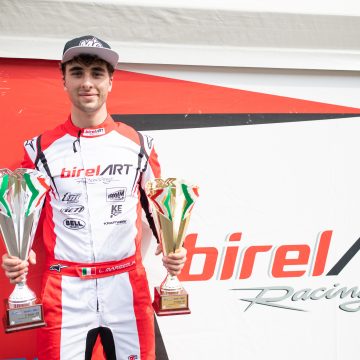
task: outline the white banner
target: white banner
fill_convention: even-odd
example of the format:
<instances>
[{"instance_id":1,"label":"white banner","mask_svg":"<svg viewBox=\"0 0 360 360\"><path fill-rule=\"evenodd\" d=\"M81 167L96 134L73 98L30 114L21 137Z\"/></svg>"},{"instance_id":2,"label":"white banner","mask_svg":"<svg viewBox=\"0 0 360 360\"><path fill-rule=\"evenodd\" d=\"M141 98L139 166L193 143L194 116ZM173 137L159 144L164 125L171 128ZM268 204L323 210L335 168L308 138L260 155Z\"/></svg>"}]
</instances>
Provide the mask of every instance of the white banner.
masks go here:
<instances>
[{"instance_id":1,"label":"white banner","mask_svg":"<svg viewBox=\"0 0 360 360\"><path fill-rule=\"evenodd\" d=\"M357 240L360 236L359 208L360 198L360 173L358 165L360 123L358 118L232 127L156 131L146 132L155 138L165 177L182 177L200 186L200 196L194 208L187 239L189 269L184 267L183 284L189 294L191 315L161 317L157 318L168 355L170 360L215 359L252 359L301 360L305 358L347 360L357 353L356 330L360 311L360 293L357 276L360 269L357 252ZM159 257L145 256L151 287L159 285L165 274ZM329 276L329 270L338 274Z\"/></svg>"}]
</instances>

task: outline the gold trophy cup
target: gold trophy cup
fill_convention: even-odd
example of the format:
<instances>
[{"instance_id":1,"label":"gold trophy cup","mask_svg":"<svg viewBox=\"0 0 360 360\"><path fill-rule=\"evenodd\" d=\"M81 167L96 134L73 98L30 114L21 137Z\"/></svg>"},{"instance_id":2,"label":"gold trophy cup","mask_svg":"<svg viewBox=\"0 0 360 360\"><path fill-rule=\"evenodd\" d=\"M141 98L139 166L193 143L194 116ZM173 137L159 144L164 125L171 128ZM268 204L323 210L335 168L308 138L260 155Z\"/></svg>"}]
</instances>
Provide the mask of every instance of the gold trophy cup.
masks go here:
<instances>
[{"instance_id":1,"label":"gold trophy cup","mask_svg":"<svg viewBox=\"0 0 360 360\"><path fill-rule=\"evenodd\" d=\"M163 253L166 256L177 251L182 247L189 222L192 209L195 202L198 196L198 187L189 184L182 180L171 178L165 180L161 179L157 179L147 182L145 190L152 206L156 227ZM162 284L154 289L154 297L153 308L158 316L169 315L190 314L188 294L181 284L177 277L168 273Z\"/></svg>"},{"instance_id":2,"label":"gold trophy cup","mask_svg":"<svg viewBox=\"0 0 360 360\"><path fill-rule=\"evenodd\" d=\"M8 254L12 256L16 256L22 260L27 260L34 238L45 196L49 188L49 180L41 173L35 170L27 169L17 169L13 172L7 169L0 169L0 228L5 246ZM23 281L17 284L6 303L5 329L6 333L43 326L45 325L43 314L42 305L37 298L35 294L26 284L26 278Z\"/></svg>"}]
</instances>

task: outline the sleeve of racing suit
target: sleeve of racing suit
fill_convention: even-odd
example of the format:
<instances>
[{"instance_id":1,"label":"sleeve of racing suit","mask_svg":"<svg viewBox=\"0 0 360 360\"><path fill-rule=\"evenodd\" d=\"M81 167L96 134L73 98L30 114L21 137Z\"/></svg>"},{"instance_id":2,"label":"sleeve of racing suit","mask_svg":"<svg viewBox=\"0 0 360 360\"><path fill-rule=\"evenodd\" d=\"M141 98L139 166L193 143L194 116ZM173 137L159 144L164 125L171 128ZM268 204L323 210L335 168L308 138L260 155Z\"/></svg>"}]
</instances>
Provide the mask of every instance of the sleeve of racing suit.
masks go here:
<instances>
[{"instance_id":1,"label":"sleeve of racing suit","mask_svg":"<svg viewBox=\"0 0 360 360\"><path fill-rule=\"evenodd\" d=\"M34 161L36 158L37 153L35 143L36 145L36 138L33 139L25 141L24 146L24 157L21 163L21 168L35 169L35 166Z\"/></svg>"},{"instance_id":2,"label":"sleeve of racing suit","mask_svg":"<svg viewBox=\"0 0 360 360\"><path fill-rule=\"evenodd\" d=\"M21 168L34 169L35 169L34 160L32 160L36 158L37 153L36 148L32 145L36 142L35 141L31 140L24 142L24 155L23 159L21 163ZM36 232L35 238L42 238L43 234L43 223L45 214L42 210Z\"/></svg>"},{"instance_id":3,"label":"sleeve of racing suit","mask_svg":"<svg viewBox=\"0 0 360 360\"><path fill-rule=\"evenodd\" d=\"M26 150L25 149L24 156L24 157L21 163L21 168L35 169L34 163L33 163L28 154Z\"/></svg>"},{"instance_id":4,"label":"sleeve of racing suit","mask_svg":"<svg viewBox=\"0 0 360 360\"><path fill-rule=\"evenodd\" d=\"M147 197L144 190L147 182L152 179L161 177L161 171L159 162L158 157L153 145L153 140L150 136L143 135L143 144L146 155L147 160L141 177L140 184L140 199L142 207L143 208L148 222L153 234L159 243L159 238L156 229L150 205Z\"/></svg>"}]
</instances>

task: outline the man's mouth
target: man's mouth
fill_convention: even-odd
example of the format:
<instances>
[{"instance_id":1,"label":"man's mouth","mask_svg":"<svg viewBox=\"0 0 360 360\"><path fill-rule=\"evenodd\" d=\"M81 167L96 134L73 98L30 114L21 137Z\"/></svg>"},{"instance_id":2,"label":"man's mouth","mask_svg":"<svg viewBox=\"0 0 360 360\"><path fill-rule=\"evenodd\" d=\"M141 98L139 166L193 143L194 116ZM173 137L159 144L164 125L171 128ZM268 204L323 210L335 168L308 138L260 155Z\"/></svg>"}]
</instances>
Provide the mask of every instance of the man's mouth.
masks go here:
<instances>
[{"instance_id":1,"label":"man's mouth","mask_svg":"<svg viewBox=\"0 0 360 360\"><path fill-rule=\"evenodd\" d=\"M89 97L93 96L97 96L99 94L95 93L80 93L79 96Z\"/></svg>"}]
</instances>

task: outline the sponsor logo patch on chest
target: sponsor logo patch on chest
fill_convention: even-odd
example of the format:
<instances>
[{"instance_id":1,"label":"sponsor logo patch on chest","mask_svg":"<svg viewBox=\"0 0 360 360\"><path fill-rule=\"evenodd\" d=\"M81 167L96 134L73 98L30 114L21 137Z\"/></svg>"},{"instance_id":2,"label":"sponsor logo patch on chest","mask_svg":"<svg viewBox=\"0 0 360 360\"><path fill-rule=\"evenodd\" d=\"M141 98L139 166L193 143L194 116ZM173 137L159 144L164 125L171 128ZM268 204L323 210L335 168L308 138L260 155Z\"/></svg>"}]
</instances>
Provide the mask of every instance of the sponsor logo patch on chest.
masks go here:
<instances>
[{"instance_id":1,"label":"sponsor logo patch on chest","mask_svg":"<svg viewBox=\"0 0 360 360\"><path fill-rule=\"evenodd\" d=\"M134 166L131 164L111 164L104 166L98 165L92 168L79 168L75 167L71 168L62 168L60 176L62 178L76 178L85 176L88 177L98 176L111 175L128 175L131 167Z\"/></svg>"},{"instance_id":2,"label":"sponsor logo patch on chest","mask_svg":"<svg viewBox=\"0 0 360 360\"><path fill-rule=\"evenodd\" d=\"M109 202L116 202L120 201L121 202L125 201L126 195L126 188L122 187L116 187L112 188L107 188L106 191L106 200Z\"/></svg>"},{"instance_id":3,"label":"sponsor logo patch on chest","mask_svg":"<svg viewBox=\"0 0 360 360\"><path fill-rule=\"evenodd\" d=\"M95 136L104 135L105 133L105 129L103 128L93 129L87 128L83 130L83 134L82 135L87 137L91 137Z\"/></svg>"},{"instance_id":4,"label":"sponsor logo patch on chest","mask_svg":"<svg viewBox=\"0 0 360 360\"><path fill-rule=\"evenodd\" d=\"M69 204L74 203L78 203L81 195L81 193L70 193L68 192L64 194L61 200L64 202L67 202Z\"/></svg>"},{"instance_id":5,"label":"sponsor logo patch on chest","mask_svg":"<svg viewBox=\"0 0 360 360\"><path fill-rule=\"evenodd\" d=\"M68 218L64 220L63 223L65 227L71 230L77 230L81 229L85 227L85 223L83 220L75 218Z\"/></svg>"}]
</instances>

